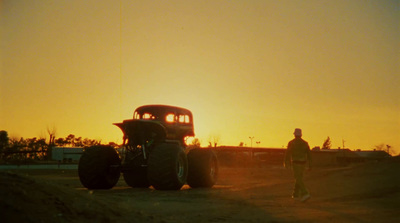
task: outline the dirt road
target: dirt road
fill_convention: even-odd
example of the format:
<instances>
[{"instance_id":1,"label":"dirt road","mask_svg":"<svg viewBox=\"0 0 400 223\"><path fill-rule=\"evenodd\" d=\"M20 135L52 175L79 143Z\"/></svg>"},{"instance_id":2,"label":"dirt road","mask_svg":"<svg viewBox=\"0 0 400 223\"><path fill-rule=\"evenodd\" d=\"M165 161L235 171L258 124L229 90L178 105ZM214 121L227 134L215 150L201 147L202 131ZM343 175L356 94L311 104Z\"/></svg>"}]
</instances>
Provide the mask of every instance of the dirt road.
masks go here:
<instances>
[{"instance_id":1,"label":"dirt road","mask_svg":"<svg viewBox=\"0 0 400 223\"><path fill-rule=\"evenodd\" d=\"M291 172L277 166L258 168L221 168L218 184L210 189L192 189L186 186L181 191L159 191L152 189L134 189L126 186L122 177L116 187L110 190L102 190L90 191L82 187L77 176L77 170L17 170L0 172L0 216L8 222L146 222L314 222L400 222L400 161L368 163L336 168L315 169L306 174L306 183L313 197L305 203L295 202L290 198L293 181Z\"/></svg>"}]
</instances>

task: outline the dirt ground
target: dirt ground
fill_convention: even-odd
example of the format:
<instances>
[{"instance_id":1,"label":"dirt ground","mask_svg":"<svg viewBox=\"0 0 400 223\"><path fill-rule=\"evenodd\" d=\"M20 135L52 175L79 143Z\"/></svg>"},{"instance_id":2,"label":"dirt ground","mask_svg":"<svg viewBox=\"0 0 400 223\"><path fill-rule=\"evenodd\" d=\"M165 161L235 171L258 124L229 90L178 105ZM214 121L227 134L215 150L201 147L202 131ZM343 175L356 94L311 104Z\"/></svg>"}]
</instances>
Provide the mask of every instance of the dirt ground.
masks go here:
<instances>
[{"instance_id":1,"label":"dirt ground","mask_svg":"<svg viewBox=\"0 0 400 223\"><path fill-rule=\"evenodd\" d=\"M243 222L247 223L254 222L400 222L400 163L398 159L390 161L358 164L345 167L314 169L306 174L305 181L312 195L311 199L304 203L293 201L290 197L293 184L292 172L279 166L272 166L260 168L221 168L218 184L210 189L192 189L185 185L181 191L159 191L152 189L134 189L127 186L121 177L116 187L110 190L99 190L91 191L83 188L79 181L77 170L17 170L0 172L0 214L2 222L142 222Z\"/></svg>"}]
</instances>

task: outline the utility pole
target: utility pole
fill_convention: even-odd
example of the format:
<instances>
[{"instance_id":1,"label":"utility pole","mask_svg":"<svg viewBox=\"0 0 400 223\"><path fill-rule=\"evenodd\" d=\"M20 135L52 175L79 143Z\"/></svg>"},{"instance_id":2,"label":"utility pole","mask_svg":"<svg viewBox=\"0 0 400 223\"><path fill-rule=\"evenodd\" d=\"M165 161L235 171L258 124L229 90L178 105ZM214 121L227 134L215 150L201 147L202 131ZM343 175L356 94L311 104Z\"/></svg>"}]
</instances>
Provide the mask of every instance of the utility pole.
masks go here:
<instances>
[{"instance_id":1,"label":"utility pole","mask_svg":"<svg viewBox=\"0 0 400 223\"><path fill-rule=\"evenodd\" d=\"M251 140L251 148L252 146L252 142L254 138L254 136L248 138Z\"/></svg>"}]
</instances>

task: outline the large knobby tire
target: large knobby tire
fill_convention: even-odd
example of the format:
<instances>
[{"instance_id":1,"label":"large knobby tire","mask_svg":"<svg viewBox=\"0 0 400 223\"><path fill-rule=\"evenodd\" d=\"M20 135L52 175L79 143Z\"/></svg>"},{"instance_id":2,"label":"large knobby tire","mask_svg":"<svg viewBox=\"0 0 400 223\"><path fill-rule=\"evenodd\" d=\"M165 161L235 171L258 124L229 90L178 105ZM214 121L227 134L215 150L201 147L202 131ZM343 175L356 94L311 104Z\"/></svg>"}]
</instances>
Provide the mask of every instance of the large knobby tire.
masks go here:
<instances>
[{"instance_id":1,"label":"large knobby tire","mask_svg":"<svg viewBox=\"0 0 400 223\"><path fill-rule=\"evenodd\" d=\"M83 186L89 189L109 189L116 185L119 179L120 175L121 160L116 150L112 147L99 145L100 146L93 146L85 149L79 161L78 170L79 177L81 182Z\"/></svg>"},{"instance_id":2,"label":"large knobby tire","mask_svg":"<svg viewBox=\"0 0 400 223\"><path fill-rule=\"evenodd\" d=\"M179 190L185 183L187 178L188 170L188 164L186 155L183 150L184 149L177 144L169 143L163 143L158 145L153 148L148 160L148 178L149 182L155 189L160 190Z\"/></svg>"},{"instance_id":3,"label":"large knobby tire","mask_svg":"<svg viewBox=\"0 0 400 223\"><path fill-rule=\"evenodd\" d=\"M123 174L124 179L127 184L128 185L135 188L147 188L150 186L149 182L147 178L147 167L143 165L145 164L143 155L142 154L137 157L132 158L132 154L128 153L126 156L125 162L123 166L124 167Z\"/></svg>"},{"instance_id":4,"label":"large knobby tire","mask_svg":"<svg viewBox=\"0 0 400 223\"><path fill-rule=\"evenodd\" d=\"M190 187L195 188L203 187L208 188L212 187L216 183L218 176L219 171L217 158L214 152L208 149L191 149L188 154L188 175L187 182Z\"/></svg>"}]
</instances>

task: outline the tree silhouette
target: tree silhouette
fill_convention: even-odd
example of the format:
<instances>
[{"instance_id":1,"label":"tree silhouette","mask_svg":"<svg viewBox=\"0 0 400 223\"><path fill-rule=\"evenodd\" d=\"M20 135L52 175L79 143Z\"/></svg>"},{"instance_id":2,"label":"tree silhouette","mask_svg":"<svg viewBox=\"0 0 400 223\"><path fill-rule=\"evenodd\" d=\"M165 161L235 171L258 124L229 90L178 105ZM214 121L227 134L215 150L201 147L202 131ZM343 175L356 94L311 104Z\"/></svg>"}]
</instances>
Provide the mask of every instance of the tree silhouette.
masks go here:
<instances>
[{"instance_id":1,"label":"tree silhouette","mask_svg":"<svg viewBox=\"0 0 400 223\"><path fill-rule=\"evenodd\" d=\"M201 145L201 143L199 139L198 138L194 138L190 145L194 147L200 147Z\"/></svg>"},{"instance_id":2,"label":"tree silhouette","mask_svg":"<svg viewBox=\"0 0 400 223\"><path fill-rule=\"evenodd\" d=\"M25 139L21 137L22 138L9 138L7 131L0 131L0 156L1 160L8 162L16 162L20 163L22 161L26 162L29 161L51 159L51 151L54 146L65 147L65 146L88 147L101 144L101 140L94 140L86 138L82 139L82 137L75 137L75 135L71 134L64 138L55 138L55 129L48 129L50 139L47 143L45 138L29 138ZM110 145L116 148L120 146L113 142L111 142L107 145Z\"/></svg>"},{"instance_id":3,"label":"tree silhouette","mask_svg":"<svg viewBox=\"0 0 400 223\"><path fill-rule=\"evenodd\" d=\"M75 135L71 134L69 134L66 138L65 140L67 145L72 146L76 145L74 144L75 140Z\"/></svg>"},{"instance_id":4,"label":"tree silhouette","mask_svg":"<svg viewBox=\"0 0 400 223\"><path fill-rule=\"evenodd\" d=\"M79 147L83 147L84 145L83 144L82 137L77 137L79 138L74 138L74 146Z\"/></svg>"},{"instance_id":5,"label":"tree silhouette","mask_svg":"<svg viewBox=\"0 0 400 223\"><path fill-rule=\"evenodd\" d=\"M0 158L2 158L2 154L5 149L9 146L9 140L7 131L2 130L1 132L0 130Z\"/></svg>"},{"instance_id":6,"label":"tree silhouette","mask_svg":"<svg viewBox=\"0 0 400 223\"><path fill-rule=\"evenodd\" d=\"M322 146L322 149L330 149L331 147L331 140L329 136L328 136L326 140L324 142Z\"/></svg>"},{"instance_id":7,"label":"tree silhouette","mask_svg":"<svg viewBox=\"0 0 400 223\"><path fill-rule=\"evenodd\" d=\"M65 146L67 143L66 139L62 138L57 138L59 139L56 139L54 144L61 147Z\"/></svg>"},{"instance_id":8,"label":"tree silhouette","mask_svg":"<svg viewBox=\"0 0 400 223\"><path fill-rule=\"evenodd\" d=\"M380 151L384 151L391 155L394 155L395 153L391 146L383 143L382 144L376 145L374 148L375 150Z\"/></svg>"}]
</instances>

